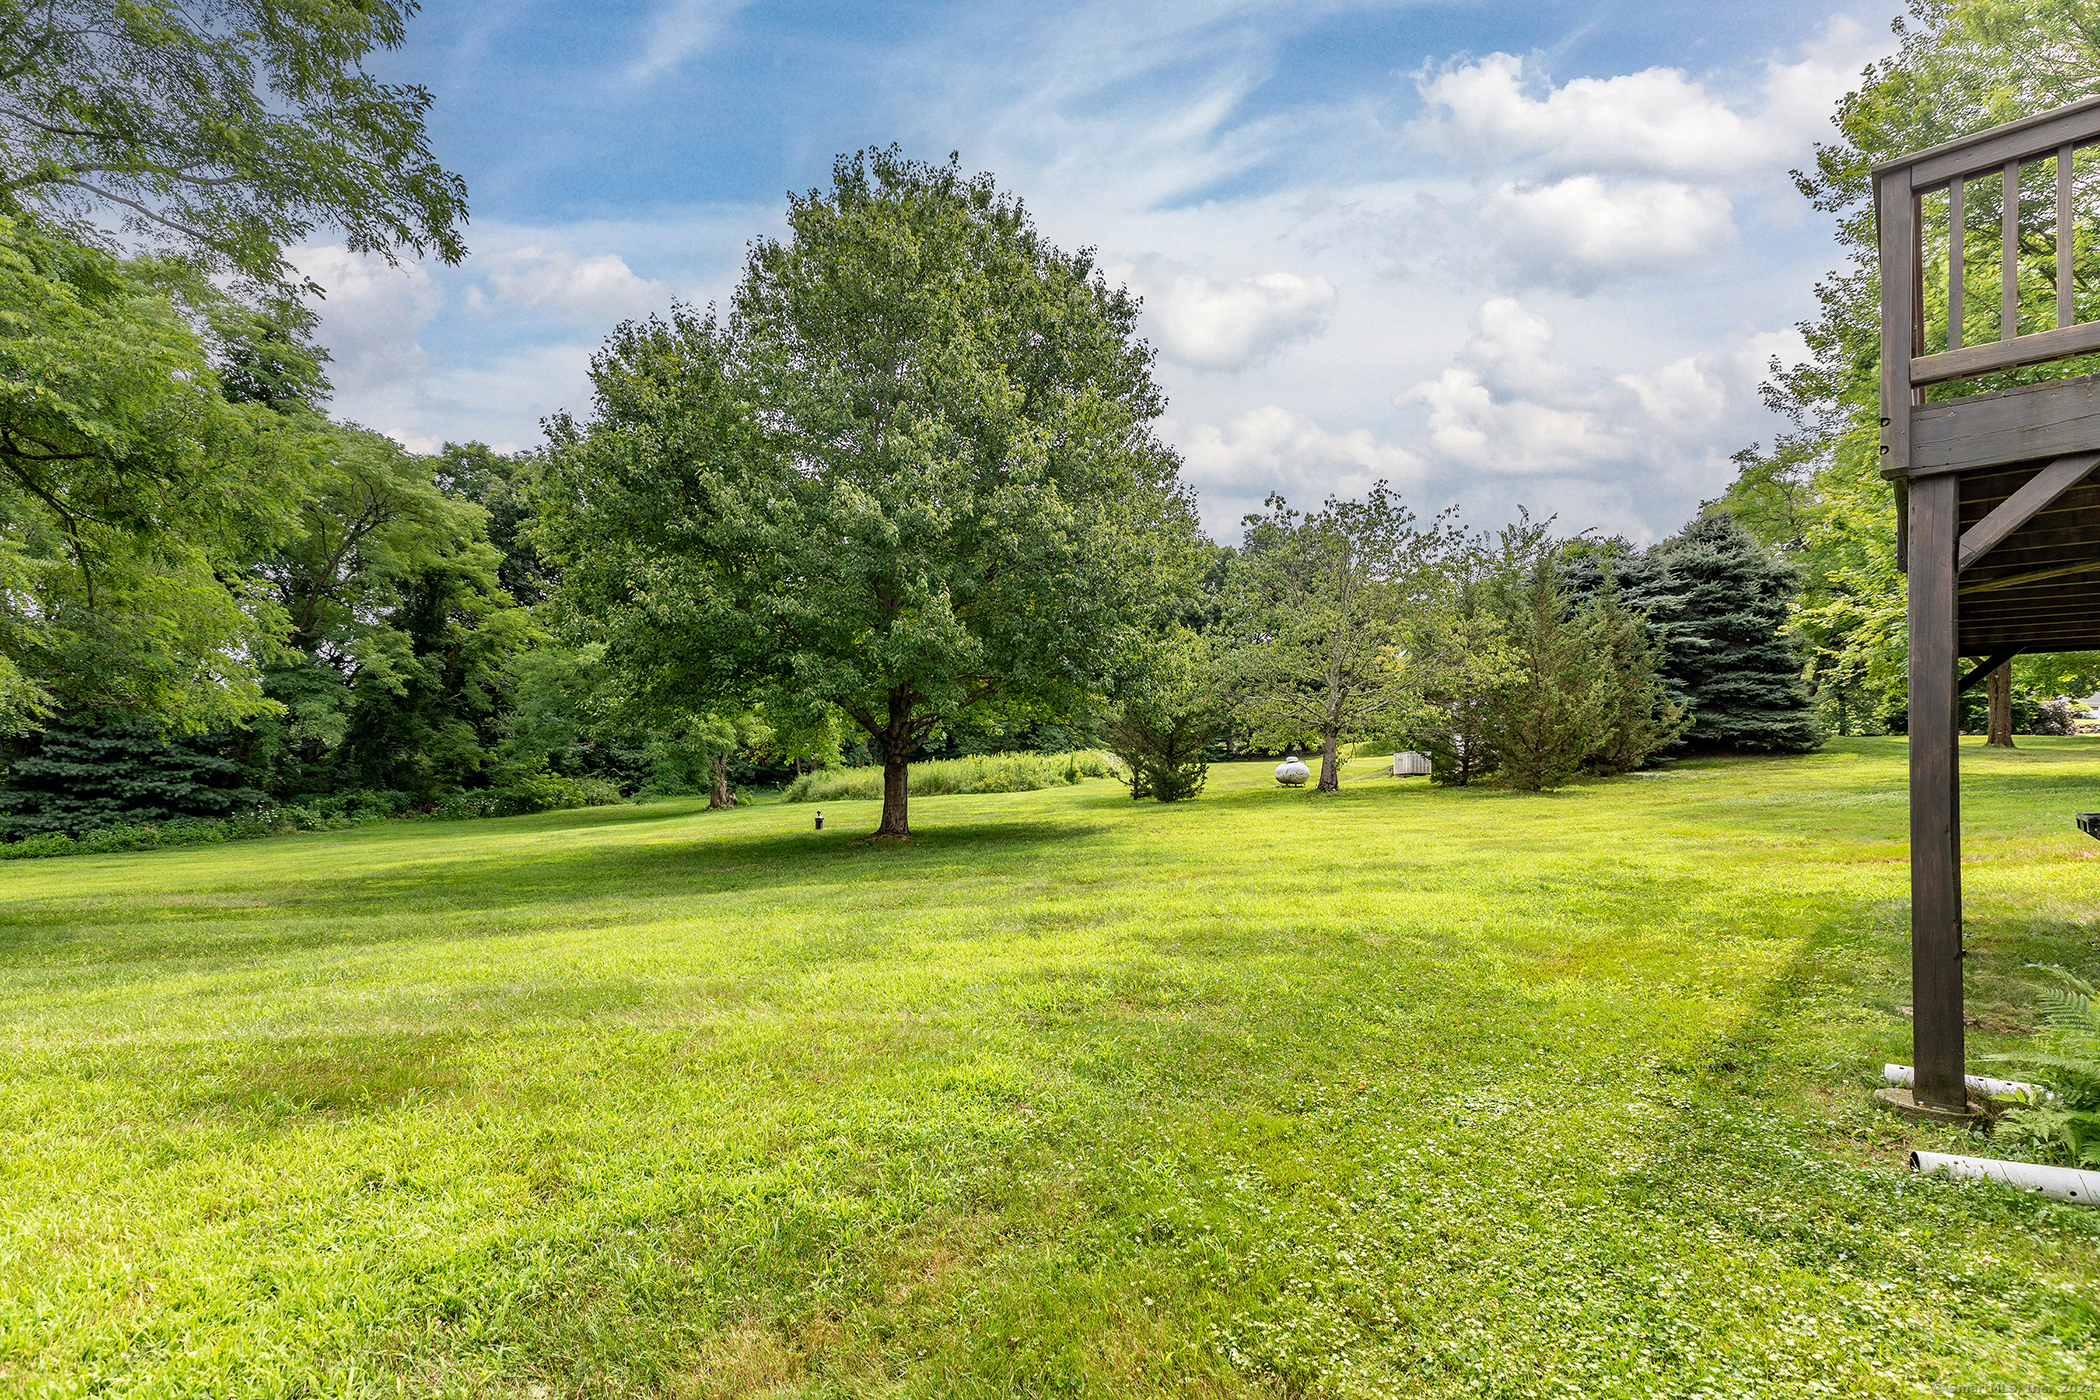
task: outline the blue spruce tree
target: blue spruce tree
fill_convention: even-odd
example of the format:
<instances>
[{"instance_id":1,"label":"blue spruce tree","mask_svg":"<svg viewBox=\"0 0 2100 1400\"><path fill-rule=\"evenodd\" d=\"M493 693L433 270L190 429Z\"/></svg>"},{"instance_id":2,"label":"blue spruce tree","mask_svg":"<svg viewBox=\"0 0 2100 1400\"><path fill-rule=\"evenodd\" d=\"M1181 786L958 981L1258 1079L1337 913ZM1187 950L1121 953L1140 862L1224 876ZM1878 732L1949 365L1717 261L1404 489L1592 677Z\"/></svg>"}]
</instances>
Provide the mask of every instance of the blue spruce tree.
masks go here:
<instances>
[{"instance_id":1,"label":"blue spruce tree","mask_svg":"<svg viewBox=\"0 0 2100 1400\"><path fill-rule=\"evenodd\" d=\"M1680 742L1691 748L1728 748L1772 752L1805 752L1818 746L1823 738L1802 673L1803 658L1784 628L1800 585L1796 571L1764 550L1731 514L1707 514L1623 566L1621 584L1627 605L1645 610L1667 649L1660 675L1670 699L1689 707L1691 721Z\"/></svg>"}]
</instances>

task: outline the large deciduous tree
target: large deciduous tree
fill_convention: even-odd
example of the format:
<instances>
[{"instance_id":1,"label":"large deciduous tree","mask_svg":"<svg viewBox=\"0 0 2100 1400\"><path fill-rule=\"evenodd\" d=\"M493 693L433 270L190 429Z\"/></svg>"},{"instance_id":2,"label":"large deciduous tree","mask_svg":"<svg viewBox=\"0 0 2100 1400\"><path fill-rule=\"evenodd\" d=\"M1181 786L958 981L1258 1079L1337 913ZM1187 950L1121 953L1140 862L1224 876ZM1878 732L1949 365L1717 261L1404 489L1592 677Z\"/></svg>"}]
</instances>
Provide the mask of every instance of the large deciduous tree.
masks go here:
<instances>
[{"instance_id":1,"label":"large deciduous tree","mask_svg":"<svg viewBox=\"0 0 2100 1400\"><path fill-rule=\"evenodd\" d=\"M833 705L863 731L886 768L880 835L908 835L907 763L936 728L969 715L1048 721L1088 705L1152 619L1172 573L1192 562L1193 515L1174 454L1152 432L1164 405L1135 326L1138 303L1095 271L1089 252L1064 253L1041 238L1020 202L983 177L906 159L893 148L839 159L830 188L790 199L788 239L756 241L727 315L686 311L620 328L594 362L595 407L590 421L553 420L540 530L573 616L591 619L643 695L674 711L727 713L757 703L779 724Z\"/></svg>"},{"instance_id":2,"label":"large deciduous tree","mask_svg":"<svg viewBox=\"0 0 2100 1400\"><path fill-rule=\"evenodd\" d=\"M34 208L79 242L126 236L268 287L295 280L282 252L323 226L340 230L350 250L394 257L400 248L454 263L464 256L465 187L430 154L424 122L431 95L420 87L381 83L362 67L371 51L400 47L414 0L0 0L0 212Z\"/></svg>"},{"instance_id":3,"label":"large deciduous tree","mask_svg":"<svg viewBox=\"0 0 2100 1400\"><path fill-rule=\"evenodd\" d=\"M253 402L233 403L183 309L159 288L103 255L0 217L0 732L20 731L53 711L121 711L176 730L211 729L266 709L255 665L274 638L279 619L245 565L292 533L311 456L311 423Z\"/></svg>"}]
</instances>

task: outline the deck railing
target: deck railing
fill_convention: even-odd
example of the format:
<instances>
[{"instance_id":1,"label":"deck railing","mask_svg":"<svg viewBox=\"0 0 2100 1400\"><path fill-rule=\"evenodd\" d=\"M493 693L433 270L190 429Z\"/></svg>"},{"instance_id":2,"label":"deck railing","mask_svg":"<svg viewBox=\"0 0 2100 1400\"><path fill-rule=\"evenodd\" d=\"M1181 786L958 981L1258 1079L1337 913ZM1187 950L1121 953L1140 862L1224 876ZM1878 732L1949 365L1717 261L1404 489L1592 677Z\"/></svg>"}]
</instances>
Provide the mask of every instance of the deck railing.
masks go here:
<instances>
[{"instance_id":1,"label":"deck railing","mask_svg":"<svg viewBox=\"0 0 2100 1400\"><path fill-rule=\"evenodd\" d=\"M2081 162L2078 152L2100 146L2100 96L1966 138L1958 139L1874 168L1881 272L1883 467L1892 476L1908 475L1912 469L1910 408L1923 406L1925 386L2100 352L2100 318L2078 320L2077 246L2079 174L2100 174L2100 149ZM1996 187L1999 291L1996 338L1970 344L1969 229L1972 201L1986 208L1993 183ZM2044 183L2029 205L2039 215L2053 204L2053 235L2032 260L2053 256L2054 307L2050 325L2022 331L2023 190ZM1938 316L1927 316L1926 273L1931 272L1935 294L1944 286L1945 308ZM1929 251L1924 240L1928 223L1946 226ZM2088 221L2089 258L2099 251L2089 241L2098 228ZM2029 322L2047 317L2030 304ZM1934 218L1926 219L1926 200L1934 201ZM1928 351L1928 341L1941 341L1945 347ZM2022 180L2029 170L2043 180Z\"/></svg>"}]
</instances>

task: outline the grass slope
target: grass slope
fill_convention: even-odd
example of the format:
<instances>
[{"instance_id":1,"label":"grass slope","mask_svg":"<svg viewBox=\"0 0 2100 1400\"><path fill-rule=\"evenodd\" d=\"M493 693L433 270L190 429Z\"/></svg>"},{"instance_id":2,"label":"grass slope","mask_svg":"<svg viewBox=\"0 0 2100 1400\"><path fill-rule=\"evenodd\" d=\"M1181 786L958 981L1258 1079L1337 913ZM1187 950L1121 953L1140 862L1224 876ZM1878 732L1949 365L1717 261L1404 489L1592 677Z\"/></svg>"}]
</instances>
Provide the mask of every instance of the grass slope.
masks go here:
<instances>
[{"instance_id":1,"label":"grass slope","mask_svg":"<svg viewBox=\"0 0 2100 1400\"><path fill-rule=\"evenodd\" d=\"M0 1391L31 1395L1732 1395L2091 1394L2100 1389L2100 1214L1904 1173L1906 1130L1863 1107L1883 1059L1907 1059L1903 743L1864 739L1804 759L1701 761L1539 798L1350 774L1339 798L1274 789L1263 765L1228 765L1194 804L1132 804L1114 785L915 801L909 847L858 844L875 810L768 805L711 815L683 803L285 837L233 846L0 866ZM2016 754L1964 748L1975 1051L2015 1042L2027 958L2095 970L2096 846L2068 818L2100 803L2100 743L2027 739Z\"/></svg>"}]
</instances>

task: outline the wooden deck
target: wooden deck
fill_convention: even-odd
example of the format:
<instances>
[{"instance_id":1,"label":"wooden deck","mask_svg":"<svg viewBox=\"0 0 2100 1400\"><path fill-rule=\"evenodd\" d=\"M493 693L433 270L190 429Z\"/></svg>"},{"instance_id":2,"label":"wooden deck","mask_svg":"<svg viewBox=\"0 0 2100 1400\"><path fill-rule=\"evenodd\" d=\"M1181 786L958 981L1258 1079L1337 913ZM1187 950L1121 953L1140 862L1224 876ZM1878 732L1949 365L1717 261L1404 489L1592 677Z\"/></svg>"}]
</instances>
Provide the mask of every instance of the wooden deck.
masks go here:
<instances>
[{"instance_id":1,"label":"wooden deck","mask_svg":"<svg viewBox=\"0 0 2100 1400\"><path fill-rule=\"evenodd\" d=\"M2100 97L1922 151L1874 168L1881 283L1882 473L1897 486L1908 581L1910 779L1915 1100L1954 1111L1966 1107L1962 974L1958 736L1959 692L2022 653L2100 648L2100 375L2057 377L2064 362L2100 352L2100 279L2082 288L2077 273L2081 232L2090 271L2100 275L2100 225L2080 197L2100 188ZM2009 373L2037 382L2003 383Z\"/></svg>"},{"instance_id":2,"label":"wooden deck","mask_svg":"<svg viewBox=\"0 0 2100 1400\"><path fill-rule=\"evenodd\" d=\"M2100 376L2062 376L2063 362L2100 352L2100 285L2079 285L2079 234L2094 265L2100 222L2081 207L2081 194L2100 186L2100 98L2088 100L1903 157L1873 170L1882 280L1882 473L1897 486L1911 632L1911 972L1917 1103L1955 1110L1969 1106L1961 1016L1961 776L1957 746L1960 692L2022 652L2100 650L2100 413Z\"/></svg>"}]
</instances>

